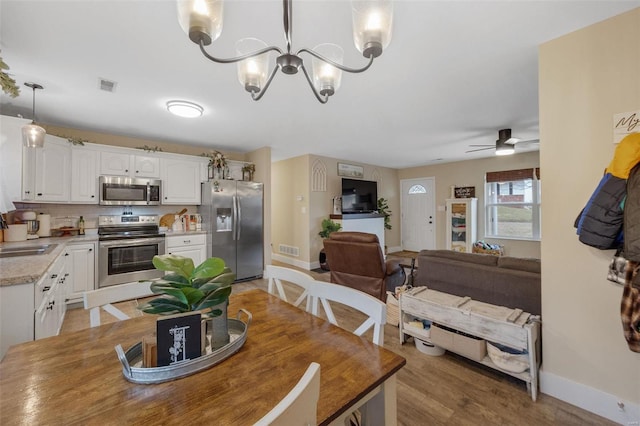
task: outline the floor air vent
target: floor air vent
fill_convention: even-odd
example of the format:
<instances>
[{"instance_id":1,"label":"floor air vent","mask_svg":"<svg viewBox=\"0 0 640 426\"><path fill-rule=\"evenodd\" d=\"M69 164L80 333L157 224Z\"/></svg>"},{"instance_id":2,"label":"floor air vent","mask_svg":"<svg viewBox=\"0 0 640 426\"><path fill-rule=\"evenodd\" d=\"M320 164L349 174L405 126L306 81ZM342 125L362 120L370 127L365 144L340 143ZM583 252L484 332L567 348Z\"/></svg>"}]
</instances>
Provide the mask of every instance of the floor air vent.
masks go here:
<instances>
[{"instance_id":1,"label":"floor air vent","mask_svg":"<svg viewBox=\"0 0 640 426\"><path fill-rule=\"evenodd\" d=\"M279 252L283 254L291 255L296 257L299 256L299 248L282 244L280 244L279 247Z\"/></svg>"}]
</instances>

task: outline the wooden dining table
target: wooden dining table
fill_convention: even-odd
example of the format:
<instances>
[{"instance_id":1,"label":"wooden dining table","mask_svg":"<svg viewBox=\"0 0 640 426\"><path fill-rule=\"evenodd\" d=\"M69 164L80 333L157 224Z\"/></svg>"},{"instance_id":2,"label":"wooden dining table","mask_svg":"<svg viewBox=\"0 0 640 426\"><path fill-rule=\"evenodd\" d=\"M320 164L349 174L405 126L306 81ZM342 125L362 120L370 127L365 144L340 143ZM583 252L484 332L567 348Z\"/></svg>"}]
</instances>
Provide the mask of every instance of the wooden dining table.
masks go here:
<instances>
[{"instance_id":1,"label":"wooden dining table","mask_svg":"<svg viewBox=\"0 0 640 426\"><path fill-rule=\"evenodd\" d=\"M231 295L228 312L231 318L242 308L253 314L246 341L237 353L210 368L180 379L156 384L134 384L125 379L114 346L120 343L125 350L155 331L157 316L147 315L22 344L11 347L0 364L0 423L4 426L16 424L173 424L252 425L279 402L299 380L312 361L321 365L321 382L317 413L318 424L329 424L342 417L360 401L377 390L384 397L370 400L384 405L384 416L379 423L396 424L396 396L395 375L406 362L403 357L306 312L261 290L250 290Z\"/></svg>"}]
</instances>

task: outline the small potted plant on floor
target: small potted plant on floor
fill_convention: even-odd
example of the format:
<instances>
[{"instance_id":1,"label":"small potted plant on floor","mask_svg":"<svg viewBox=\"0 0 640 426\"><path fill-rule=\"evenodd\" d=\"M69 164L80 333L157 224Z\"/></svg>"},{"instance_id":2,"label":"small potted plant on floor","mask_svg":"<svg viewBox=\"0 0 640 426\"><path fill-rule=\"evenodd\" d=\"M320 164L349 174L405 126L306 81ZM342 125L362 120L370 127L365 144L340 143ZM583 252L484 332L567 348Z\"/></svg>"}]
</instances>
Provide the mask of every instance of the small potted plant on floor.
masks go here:
<instances>
[{"instance_id":1,"label":"small potted plant on floor","mask_svg":"<svg viewBox=\"0 0 640 426\"><path fill-rule=\"evenodd\" d=\"M333 232L341 231L341 224L335 222L329 219L324 219L321 224L322 230L318 234L323 240L329 238L329 235ZM326 254L323 247L319 254L319 261L321 269L328 271L329 270L329 266L326 259Z\"/></svg>"}]
</instances>

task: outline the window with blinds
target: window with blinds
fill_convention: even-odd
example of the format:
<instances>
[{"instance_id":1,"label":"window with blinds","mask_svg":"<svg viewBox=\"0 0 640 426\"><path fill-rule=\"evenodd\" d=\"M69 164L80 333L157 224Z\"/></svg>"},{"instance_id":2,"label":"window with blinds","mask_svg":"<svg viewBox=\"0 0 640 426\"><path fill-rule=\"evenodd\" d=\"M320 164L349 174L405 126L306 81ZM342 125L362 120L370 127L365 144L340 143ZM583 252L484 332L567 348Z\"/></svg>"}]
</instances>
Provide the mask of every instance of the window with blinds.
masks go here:
<instances>
[{"instance_id":1,"label":"window with blinds","mask_svg":"<svg viewBox=\"0 0 640 426\"><path fill-rule=\"evenodd\" d=\"M541 196L540 173L540 168L523 169L491 172L487 172L485 178L485 236L495 238L534 240L540 240L541 215L540 200Z\"/></svg>"}]
</instances>

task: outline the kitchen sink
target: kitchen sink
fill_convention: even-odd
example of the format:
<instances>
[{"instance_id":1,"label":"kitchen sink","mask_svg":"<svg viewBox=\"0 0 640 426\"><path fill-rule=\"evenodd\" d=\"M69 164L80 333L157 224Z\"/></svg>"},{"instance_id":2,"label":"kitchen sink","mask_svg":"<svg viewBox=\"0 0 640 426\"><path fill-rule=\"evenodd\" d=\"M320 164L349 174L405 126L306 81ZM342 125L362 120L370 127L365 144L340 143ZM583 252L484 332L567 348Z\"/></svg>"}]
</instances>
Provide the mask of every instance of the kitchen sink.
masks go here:
<instances>
[{"instance_id":1,"label":"kitchen sink","mask_svg":"<svg viewBox=\"0 0 640 426\"><path fill-rule=\"evenodd\" d=\"M17 246L7 247L0 247L0 258L13 257L23 256L42 255L50 253L58 244L42 244L40 245Z\"/></svg>"}]
</instances>

